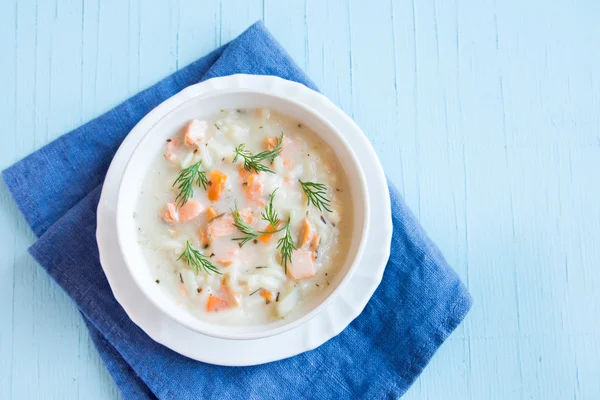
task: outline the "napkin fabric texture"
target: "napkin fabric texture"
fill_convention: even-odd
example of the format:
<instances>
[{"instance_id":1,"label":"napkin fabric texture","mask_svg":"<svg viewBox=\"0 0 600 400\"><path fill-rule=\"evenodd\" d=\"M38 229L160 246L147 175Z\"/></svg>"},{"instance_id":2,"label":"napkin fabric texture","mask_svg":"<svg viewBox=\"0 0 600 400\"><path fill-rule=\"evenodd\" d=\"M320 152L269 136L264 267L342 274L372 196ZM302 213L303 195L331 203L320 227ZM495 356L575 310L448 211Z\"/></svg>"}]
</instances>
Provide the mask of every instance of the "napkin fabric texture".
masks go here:
<instances>
[{"instance_id":1,"label":"napkin fabric texture","mask_svg":"<svg viewBox=\"0 0 600 400\"><path fill-rule=\"evenodd\" d=\"M220 367L198 362L180 355L155 342L130 320L113 296L100 264L95 236L97 207L103 180L112 157L126 135L142 117L160 103L190 85L209 78L239 73L273 75L299 82L315 90L315 86L260 23L256 23L234 40L152 86L99 117L57 139L3 172L3 177L19 208L38 238L29 251L76 303L83 316L95 344L124 397L128 399L299 399L396 398L404 393L421 372L441 344L463 319L471 306L471 297L457 276L425 233L394 187L390 184L393 230L390 258L381 284L360 316L339 335L316 349L285 360L252 367Z\"/></svg>"}]
</instances>

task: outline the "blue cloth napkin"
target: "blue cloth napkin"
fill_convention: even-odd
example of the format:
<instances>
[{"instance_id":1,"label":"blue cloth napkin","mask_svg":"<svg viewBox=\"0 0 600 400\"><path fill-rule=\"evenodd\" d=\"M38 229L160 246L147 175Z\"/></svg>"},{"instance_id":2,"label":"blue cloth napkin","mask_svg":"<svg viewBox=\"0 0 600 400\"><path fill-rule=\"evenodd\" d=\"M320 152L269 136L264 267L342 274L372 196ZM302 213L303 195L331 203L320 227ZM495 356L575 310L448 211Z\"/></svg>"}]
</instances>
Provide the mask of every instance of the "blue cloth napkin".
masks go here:
<instances>
[{"instance_id":1,"label":"blue cloth napkin","mask_svg":"<svg viewBox=\"0 0 600 400\"><path fill-rule=\"evenodd\" d=\"M188 359L156 343L131 321L114 298L100 265L95 236L97 207L102 183L109 164L120 143L137 122L154 107L187 86L209 78L237 73L275 75L316 88L260 23L256 23L236 39L170 76L103 115L47 145L3 172L3 176L18 206L38 238L29 251L77 304L89 329L92 338L125 399L217 399L378 398L394 398L402 395L421 372L441 344L463 319L471 306L471 297L462 283L424 232L394 187L390 184L393 225L391 255L381 284L360 316L340 334L315 350L281 361L258 366L240 368L215 366Z\"/></svg>"}]
</instances>

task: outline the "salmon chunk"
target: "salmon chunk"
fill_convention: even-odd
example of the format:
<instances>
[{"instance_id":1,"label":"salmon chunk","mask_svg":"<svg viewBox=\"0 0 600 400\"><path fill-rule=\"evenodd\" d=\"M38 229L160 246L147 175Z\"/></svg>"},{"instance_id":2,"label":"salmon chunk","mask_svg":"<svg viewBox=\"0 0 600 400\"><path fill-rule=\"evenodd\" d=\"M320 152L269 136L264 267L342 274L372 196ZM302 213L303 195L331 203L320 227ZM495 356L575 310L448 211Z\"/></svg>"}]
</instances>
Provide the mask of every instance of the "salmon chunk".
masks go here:
<instances>
[{"instance_id":1,"label":"salmon chunk","mask_svg":"<svg viewBox=\"0 0 600 400\"><path fill-rule=\"evenodd\" d=\"M184 143L188 146L192 146L198 144L205 136L208 126L207 121L201 121L193 119L185 126L184 131Z\"/></svg>"},{"instance_id":2,"label":"salmon chunk","mask_svg":"<svg viewBox=\"0 0 600 400\"><path fill-rule=\"evenodd\" d=\"M237 230L233 224L233 217L229 214L215 218L208 223L208 234L212 239L216 239L221 237L233 235Z\"/></svg>"},{"instance_id":3,"label":"salmon chunk","mask_svg":"<svg viewBox=\"0 0 600 400\"><path fill-rule=\"evenodd\" d=\"M224 173L218 170L212 170L209 174L209 186L207 190L209 200L214 201L218 201L222 192L225 187L225 183L227 179L227 174Z\"/></svg>"},{"instance_id":4,"label":"salmon chunk","mask_svg":"<svg viewBox=\"0 0 600 400\"><path fill-rule=\"evenodd\" d=\"M294 279L299 280L308 278L314 276L316 273L314 266L313 257L312 251L304 250L293 250L292 255L291 264L288 264L287 270L289 275Z\"/></svg>"},{"instance_id":5,"label":"salmon chunk","mask_svg":"<svg viewBox=\"0 0 600 400\"><path fill-rule=\"evenodd\" d=\"M190 198L183 206L179 208L179 215L181 222L186 222L191 220L199 216L204 210L204 206L200 203Z\"/></svg>"},{"instance_id":6,"label":"salmon chunk","mask_svg":"<svg viewBox=\"0 0 600 400\"><path fill-rule=\"evenodd\" d=\"M215 218L211 220L208 224L208 232L209 236L213 239L232 235L239 231L237 229L233 224L234 222L232 214L227 214ZM248 209L243 209L239 211L242 220L249 224L254 220L252 210Z\"/></svg>"},{"instance_id":7,"label":"salmon chunk","mask_svg":"<svg viewBox=\"0 0 600 400\"><path fill-rule=\"evenodd\" d=\"M168 139L166 144L165 147L165 151L164 155L168 160L173 161L177 159L176 151L179 146L179 140L177 139Z\"/></svg>"},{"instance_id":8,"label":"salmon chunk","mask_svg":"<svg viewBox=\"0 0 600 400\"><path fill-rule=\"evenodd\" d=\"M263 184L260 180L260 175L246 170L240 167L239 172L242 189L246 197L249 201L253 202L262 207L264 204L261 200L263 193Z\"/></svg>"},{"instance_id":9,"label":"salmon chunk","mask_svg":"<svg viewBox=\"0 0 600 400\"><path fill-rule=\"evenodd\" d=\"M171 202L168 202L166 208L161 211L161 216L164 221L171 224L179 221L179 217L175 203Z\"/></svg>"},{"instance_id":10,"label":"salmon chunk","mask_svg":"<svg viewBox=\"0 0 600 400\"><path fill-rule=\"evenodd\" d=\"M240 305L241 301L241 295L233 290L229 282L229 275L225 275L221 282L221 290L224 296L223 296L226 301L230 307L236 307Z\"/></svg>"}]
</instances>

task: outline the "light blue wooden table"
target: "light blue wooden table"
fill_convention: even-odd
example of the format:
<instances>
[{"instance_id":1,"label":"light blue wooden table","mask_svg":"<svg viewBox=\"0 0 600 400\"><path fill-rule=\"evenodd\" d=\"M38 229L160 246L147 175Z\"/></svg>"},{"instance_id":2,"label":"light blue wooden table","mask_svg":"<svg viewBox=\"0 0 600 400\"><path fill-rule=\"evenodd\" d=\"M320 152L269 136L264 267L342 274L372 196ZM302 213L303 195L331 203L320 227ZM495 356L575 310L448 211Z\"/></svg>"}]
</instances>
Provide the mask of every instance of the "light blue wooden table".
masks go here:
<instances>
[{"instance_id":1,"label":"light blue wooden table","mask_svg":"<svg viewBox=\"0 0 600 400\"><path fill-rule=\"evenodd\" d=\"M351 115L370 137L390 178L398 185L417 216L471 290L475 303L471 312L404 398L409 399L600 399L600 195L600 5L594 1L468 1L446 0L402 1L280 1L276 0L228 1L125 1L1 0L0 11L0 168L5 168L56 137L90 119L239 34L254 21L260 18L327 95ZM68 298L25 251L34 238L4 187L0 188L0 399L94 399L119 397L118 391L92 345L82 319Z\"/></svg>"}]
</instances>

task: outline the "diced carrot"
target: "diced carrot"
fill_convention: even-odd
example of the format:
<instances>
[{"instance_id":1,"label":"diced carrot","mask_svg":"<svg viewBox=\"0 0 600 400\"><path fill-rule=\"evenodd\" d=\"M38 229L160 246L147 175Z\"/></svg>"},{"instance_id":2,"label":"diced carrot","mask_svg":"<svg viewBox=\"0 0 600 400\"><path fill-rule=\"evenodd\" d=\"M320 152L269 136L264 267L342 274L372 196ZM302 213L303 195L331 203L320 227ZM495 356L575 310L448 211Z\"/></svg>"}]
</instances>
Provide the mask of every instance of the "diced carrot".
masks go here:
<instances>
[{"instance_id":1,"label":"diced carrot","mask_svg":"<svg viewBox=\"0 0 600 400\"><path fill-rule=\"evenodd\" d=\"M164 221L171 224L179 221L179 217L175 203L171 202L168 202L166 208L161 211L161 216Z\"/></svg>"},{"instance_id":2,"label":"diced carrot","mask_svg":"<svg viewBox=\"0 0 600 400\"><path fill-rule=\"evenodd\" d=\"M209 221L213 219L219 215L217 210L215 208L211 206L212 207L208 207L206 211L207 219Z\"/></svg>"},{"instance_id":3,"label":"diced carrot","mask_svg":"<svg viewBox=\"0 0 600 400\"><path fill-rule=\"evenodd\" d=\"M273 293L265 289L261 289L259 293L261 297L263 297L266 301L267 305L268 304L273 300Z\"/></svg>"},{"instance_id":4,"label":"diced carrot","mask_svg":"<svg viewBox=\"0 0 600 400\"><path fill-rule=\"evenodd\" d=\"M210 244L210 240L209 238L205 227L204 227L199 230L199 237L202 248L205 248L209 246Z\"/></svg>"},{"instance_id":5,"label":"diced carrot","mask_svg":"<svg viewBox=\"0 0 600 400\"><path fill-rule=\"evenodd\" d=\"M207 312L211 312L220 310L228 307L228 303L224 300L218 297L213 295L209 295L207 302L206 309Z\"/></svg>"},{"instance_id":6,"label":"diced carrot","mask_svg":"<svg viewBox=\"0 0 600 400\"><path fill-rule=\"evenodd\" d=\"M314 251L318 246L319 244L320 236L318 232L317 233L316 232L312 238L310 249Z\"/></svg>"},{"instance_id":7,"label":"diced carrot","mask_svg":"<svg viewBox=\"0 0 600 400\"><path fill-rule=\"evenodd\" d=\"M221 193L225 187L225 183L227 179L227 174L224 173L218 170L212 170L209 174L209 186L207 191L209 200L214 201L219 200Z\"/></svg>"},{"instance_id":8,"label":"diced carrot","mask_svg":"<svg viewBox=\"0 0 600 400\"><path fill-rule=\"evenodd\" d=\"M291 264L288 264L287 271L290 276L294 279L298 280L308 278L314 276L316 272L314 267L312 251L304 250L293 250Z\"/></svg>"},{"instance_id":9,"label":"diced carrot","mask_svg":"<svg viewBox=\"0 0 600 400\"><path fill-rule=\"evenodd\" d=\"M264 228L264 232L273 232L277 229L279 229L283 224L282 220L281 222L280 220L275 228L269 223L267 225L265 229ZM273 235L273 233L263 235L258 238L261 242L265 243L269 242Z\"/></svg>"},{"instance_id":10,"label":"diced carrot","mask_svg":"<svg viewBox=\"0 0 600 400\"><path fill-rule=\"evenodd\" d=\"M204 210L204 206L200 203L190 198L183 206L179 208L179 215L182 222L186 222L199 216Z\"/></svg>"},{"instance_id":11,"label":"diced carrot","mask_svg":"<svg viewBox=\"0 0 600 400\"><path fill-rule=\"evenodd\" d=\"M313 254L313 261L316 261L318 252L319 242L320 238L320 234L318 233L319 232L315 233L311 241L311 243L310 248Z\"/></svg>"},{"instance_id":12,"label":"diced carrot","mask_svg":"<svg viewBox=\"0 0 600 400\"><path fill-rule=\"evenodd\" d=\"M308 219L305 218L300 228L299 235L298 245L298 249L301 249L308 245L312 237L313 231L312 233L312 228L308 220Z\"/></svg>"},{"instance_id":13,"label":"diced carrot","mask_svg":"<svg viewBox=\"0 0 600 400\"><path fill-rule=\"evenodd\" d=\"M265 141L267 150L271 151L272 150L276 147L279 139L276 137L269 137L265 139Z\"/></svg>"},{"instance_id":14,"label":"diced carrot","mask_svg":"<svg viewBox=\"0 0 600 400\"><path fill-rule=\"evenodd\" d=\"M251 171L247 171L244 167L240 167L238 170L239 175L242 182L242 185L248 178L248 177L254 174L255 173Z\"/></svg>"},{"instance_id":15,"label":"diced carrot","mask_svg":"<svg viewBox=\"0 0 600 400\"><path fill-rule=\"evenodd\" d=\"M172 161L177 159L176 151L179 145L179 140L177 139L169 139L166 143L164 157Z\"/></svg>"},{"instance_id":16,"label":"diced carrot","mask_svg":"<svg viewBox=\"0 0 600 400\"><path fill-rule=\"evenodd\" d=\"M205 134L208 127L207 121L201 121L193 119L185 126L184 131L184 141L187 146L192 146L196 144L201 141Z\"/></svg>"}]
</instances>

